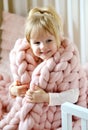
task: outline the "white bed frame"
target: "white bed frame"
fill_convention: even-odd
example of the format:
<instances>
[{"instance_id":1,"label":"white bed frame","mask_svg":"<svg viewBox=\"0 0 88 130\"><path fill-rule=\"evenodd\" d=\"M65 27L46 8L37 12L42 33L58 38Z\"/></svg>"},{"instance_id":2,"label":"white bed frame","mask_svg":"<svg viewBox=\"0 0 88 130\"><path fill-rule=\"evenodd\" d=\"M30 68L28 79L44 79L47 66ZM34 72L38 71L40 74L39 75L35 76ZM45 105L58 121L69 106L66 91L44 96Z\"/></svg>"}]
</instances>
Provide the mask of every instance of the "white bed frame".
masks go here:
<instances>
[{"instance_id":1,"label":"white bed frame","mask_svg":"<svg viewBox=\"0 0 88 130\"><path fill-rule=\"evenodd\" d=\"M80 106L67 102L63 104L62 104L61 108L62 120L62 130L72 130L72 115L76 116L77 117L81 118L81 129L84 130L88 130L88 123L87 125L88 117L88 109L86 108L84 108Z\"/></svg>"}]
</instances>

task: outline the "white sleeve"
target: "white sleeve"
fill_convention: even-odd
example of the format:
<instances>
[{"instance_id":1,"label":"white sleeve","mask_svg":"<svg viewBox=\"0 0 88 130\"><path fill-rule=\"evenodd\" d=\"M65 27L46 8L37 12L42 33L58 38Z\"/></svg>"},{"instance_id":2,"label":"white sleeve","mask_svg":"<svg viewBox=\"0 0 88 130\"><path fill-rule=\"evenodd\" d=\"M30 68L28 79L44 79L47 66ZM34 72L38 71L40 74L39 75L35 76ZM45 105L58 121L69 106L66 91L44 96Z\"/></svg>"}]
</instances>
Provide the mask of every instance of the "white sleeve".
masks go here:
<instances>
[{"instance_id":1,"label":"white sleeve","mask_svg":"<svg viewBox=\"0 0 88 130\"><path fill-rule=\"evenodd\" d=\"M74 89L67 90L63 92L59 93L49 93L49 106L61 105L62 103L67 102L76 103L78 99L79 95L79 89L78 88L74 88Z\"/></svg>"}]
</instances>

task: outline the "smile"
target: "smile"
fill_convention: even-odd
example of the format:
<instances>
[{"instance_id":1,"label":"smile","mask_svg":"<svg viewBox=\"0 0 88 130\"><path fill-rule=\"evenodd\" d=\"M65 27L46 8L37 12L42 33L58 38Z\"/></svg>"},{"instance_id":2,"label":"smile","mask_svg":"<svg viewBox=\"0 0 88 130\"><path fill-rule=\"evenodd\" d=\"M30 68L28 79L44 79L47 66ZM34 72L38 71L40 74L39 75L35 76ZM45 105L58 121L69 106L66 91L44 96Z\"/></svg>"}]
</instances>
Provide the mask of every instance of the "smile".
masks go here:
<instances>
[{"instance_id":1,"label":"smile","mask_svg":"<svg viewBox=\"0 0 88 130\"><path fill-rule=\"evenodd\" d=\"M46 51L48 52L42 52L40 53L45 55L51 52L51 50Z\"/></svg>"}]
</instances>

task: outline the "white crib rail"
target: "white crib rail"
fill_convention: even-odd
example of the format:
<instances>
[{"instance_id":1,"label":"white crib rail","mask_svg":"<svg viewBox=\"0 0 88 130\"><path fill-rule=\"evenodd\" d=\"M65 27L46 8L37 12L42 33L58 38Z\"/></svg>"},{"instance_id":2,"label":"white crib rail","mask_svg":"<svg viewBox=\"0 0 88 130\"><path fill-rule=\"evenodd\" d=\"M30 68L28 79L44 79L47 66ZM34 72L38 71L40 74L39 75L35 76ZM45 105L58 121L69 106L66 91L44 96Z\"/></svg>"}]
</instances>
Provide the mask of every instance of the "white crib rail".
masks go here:
<instances>
[{"instance_id":1,"label":"white crib rail","mask_svg":"<svg viewBox=\"0 0 88 130\"><path fill-rule=\"evenodd\" d=\"M84 108L80 106L72 104L72 103L67 102L63 104L62 104L61 108L62 116L62 130L72 130L72 115L76 116L80 118L81 118L81 126L82 130L88 130L87 122L88 120L88 109L86 108Z\"/></svg>"}]
</instances>

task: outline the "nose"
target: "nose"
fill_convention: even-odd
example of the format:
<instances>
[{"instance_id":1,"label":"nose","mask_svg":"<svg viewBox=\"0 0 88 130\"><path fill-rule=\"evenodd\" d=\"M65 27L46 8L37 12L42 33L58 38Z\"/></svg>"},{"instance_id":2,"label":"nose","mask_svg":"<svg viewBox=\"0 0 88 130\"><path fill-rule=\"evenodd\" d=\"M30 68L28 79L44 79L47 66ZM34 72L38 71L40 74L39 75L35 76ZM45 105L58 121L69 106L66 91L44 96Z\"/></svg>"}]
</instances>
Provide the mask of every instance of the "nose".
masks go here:
<instances>
[{"instance_id":1,"label":"nose","mask_svg":"<svg viewBox=\"0 0 88 130\"><path fill-rule=\"evenodd\" d=\"M47 46L43 43L45 42L41 42L40 44L40 48L43 49Z\"/></svg>"}]
</instances>

